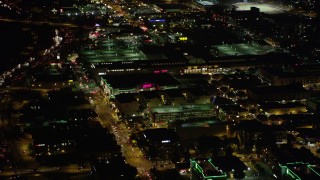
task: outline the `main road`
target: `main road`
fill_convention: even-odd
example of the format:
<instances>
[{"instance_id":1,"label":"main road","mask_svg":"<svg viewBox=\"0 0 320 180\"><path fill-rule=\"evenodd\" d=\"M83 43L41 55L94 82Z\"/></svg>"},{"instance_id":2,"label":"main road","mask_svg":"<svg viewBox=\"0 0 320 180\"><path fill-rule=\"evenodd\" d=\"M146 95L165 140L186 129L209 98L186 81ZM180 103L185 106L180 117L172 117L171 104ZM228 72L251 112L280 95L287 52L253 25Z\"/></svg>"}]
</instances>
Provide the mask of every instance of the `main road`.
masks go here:
<instances>
[{"instance_id":1,"label":"main road","mask_svg":"<svg viewBox=\"0 0 320 180\"><path fill-rule=\"evenodd\" d=\"M110 132L114 134L116 138L117 144L121 146L121 150L126 162L127 163L137 168L139 175L142 179L150 179L149 170L153 167L153 163L147 159L140 148L132 146L133 145L129 142L129 138L131 131L125 126L126 125L119 120L116 114L110 107L110 102L100 93L98 93L90 96L90 102L98 115L101 125L105 128Z\"/></svg>"},{"instance_id":2,"label":"main road","mask_svg":"<svg viewBox=\"0 0 320 180\"><path fill-rule=\"evenodd\" d=\"M71 28L75 28L79 27L78 25L70 23L63 23L47 21L43 21L27 20L10 19L4 18L0 18L0 22L11 22L20 23L36 25L43 25L58 26L62 26Z\"/></svg>"}]
</instances>

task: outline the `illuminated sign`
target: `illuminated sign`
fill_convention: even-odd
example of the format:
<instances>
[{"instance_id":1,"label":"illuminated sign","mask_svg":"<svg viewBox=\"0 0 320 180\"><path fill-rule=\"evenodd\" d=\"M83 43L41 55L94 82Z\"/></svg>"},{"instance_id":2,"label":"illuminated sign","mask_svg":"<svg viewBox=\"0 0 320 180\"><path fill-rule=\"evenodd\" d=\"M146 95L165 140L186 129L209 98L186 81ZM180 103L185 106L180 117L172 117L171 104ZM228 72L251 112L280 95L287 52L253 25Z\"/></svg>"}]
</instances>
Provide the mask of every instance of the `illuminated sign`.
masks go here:
<instances>
[{"instance_id":1,"label":"illuminated sign","mask_svg":"<svg viewBox=\"0 0 320 180\"><path fill-rule=\"evenodd\" d=\"M162 143L170 143L170 140L162 140Z\"/></svg>"},{"instance_id":2,"label":"illuminated sign","mask_svg":"<svg viewBox=\"0 0 320 180\"><path fill-rule=\"evenodd\" d=\"M165 19L150 19L149 22L165 22Z\"/></svg>"},{"instance_id":3,"label":"illuminated sign","mask_svg":"<svg viewBox=\"0 0 320 180\"><path fill-rule=\"evenodd\" d=\"M142 87L143 89L152 88L154 86L150 83L146 83L148 84L143 84Z\"/></svg>"},{"instance_id":4,"label":"illuminated sign","mask_svg":"<svg viewBox=\"0 0 320 180\"><path fill-rule=\"evenodd\" d=\"M182 41L187 41L189 39L186 37L179 37L179 40Z\"/></svg>"},{"instance_id":5,"label":"illuminated sign","mask_svg":"<svg viewBox=\"0 0 320 180\"><path fill-rule=\"evenodd\" d=\"M167 73L169 71L166 69L162 69L164 70L156 70L155 69L154 74L164 73Z\"/></svg>"}]
</instances>

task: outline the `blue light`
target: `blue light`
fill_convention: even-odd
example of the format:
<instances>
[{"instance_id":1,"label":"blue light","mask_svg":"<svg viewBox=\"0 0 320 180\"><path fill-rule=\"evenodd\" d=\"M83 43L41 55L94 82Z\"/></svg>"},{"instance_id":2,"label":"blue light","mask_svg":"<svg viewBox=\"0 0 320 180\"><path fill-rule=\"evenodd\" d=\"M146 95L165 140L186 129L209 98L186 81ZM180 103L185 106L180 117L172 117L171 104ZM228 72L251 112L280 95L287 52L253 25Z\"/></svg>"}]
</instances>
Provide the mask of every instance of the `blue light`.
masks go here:
<instances>
[{"instance_id":1,"label":"blue light","mask_svg":"<svg viewBox=\"0 0 320 180\"><path fill-rule=\"evenodd\" d=\"M165 19L150 19L149 22L165 22Z\"/></svg>"}]
</instances>

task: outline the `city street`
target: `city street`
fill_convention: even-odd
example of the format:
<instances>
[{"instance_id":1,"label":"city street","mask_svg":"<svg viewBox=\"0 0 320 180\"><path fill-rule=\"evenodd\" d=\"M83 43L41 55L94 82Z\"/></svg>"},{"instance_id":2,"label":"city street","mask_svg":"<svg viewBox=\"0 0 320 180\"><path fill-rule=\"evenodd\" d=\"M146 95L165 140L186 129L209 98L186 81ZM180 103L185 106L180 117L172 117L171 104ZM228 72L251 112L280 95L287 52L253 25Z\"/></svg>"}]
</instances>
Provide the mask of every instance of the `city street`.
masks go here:
<instances>
[{"instance_id":1,"label":"city street","mask_svg":"<svg viewBox=\"0 0 320 180\"><path fill-rule=\"evenodd\" d=\"M91 96L90 101L96 112L98 114L101 125L106 128L115 135L117 143L121 146L121 150L126 162L131 165L137 168L139 174L142 179L149 179L149 171L153 166L152 162L145 158L141 150L137 147L133 147L129 141L129 136L131 132L125 125L125 124L120 121L119 120L115 112L111 108L110 110L110 105L106 99L104 98L102 94L98 93Z\"/></svg>"},{"instance_id":2,"label":"city street","mask_svg":"<svg viewBox=\"0 0 320 180\"><path fill-rule=\"evenodd\" d=\"M181 1L165 0L161 2L112 0L72 1L22 1L0 0L0 19L3 44L3 63L0 69L0 179L131 179L135 176L142 180L161 179L193 179L199 173L201 179L213 178L234 179L320 179L319 121L320 103L320 48L319 29L320 1L313 0L265 1ZM188 160L204 156L212 158L212 163L202 167Z\"/></svg>"}]
</instances>

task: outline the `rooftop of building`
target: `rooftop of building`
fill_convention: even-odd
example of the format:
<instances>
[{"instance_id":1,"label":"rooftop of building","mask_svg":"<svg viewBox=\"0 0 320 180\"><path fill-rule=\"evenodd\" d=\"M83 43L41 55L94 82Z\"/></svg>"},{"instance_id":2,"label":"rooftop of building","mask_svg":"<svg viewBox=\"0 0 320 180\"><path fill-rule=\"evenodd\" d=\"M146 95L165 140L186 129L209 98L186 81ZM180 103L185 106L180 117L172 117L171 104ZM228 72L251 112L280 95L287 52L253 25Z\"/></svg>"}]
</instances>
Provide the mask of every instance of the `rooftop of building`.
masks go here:
<instances>
[{"instance_id":1,"label":"rooftop of building","mask_svg":"<svg viewBox=\"0 0 320 180\"><path fill-rule=\"evenodd\" d=\"M280 68L268 67L262 67L261 70L262 70L277 77L278 78L297 78L311 75L310 73L309 75L301 72L295 72L289 71L291 72L285 71L284 70Z\"/></svg>"},{"instance_id":2,"label":"rooftop of building","mask_svg":"<svg viewBox=\"0 0 320 180\"><path fill-rule=\"evenodd\" d=\"M308 98L307 101L308 102L309 101L315 103L320 103L320 97L310 97L312 98Z\"/></svg>"},{"instance_id":3,"label":"rooftop of building","mask_svg":"<svg viewBox=\"0 0 320 180\"><path fill-rule=\"evenodd\" d=\"M274 49L271 45L264 43L256 42L252 42L254 43L248 43L230 44L219 45L211 46L217 50L220 56L226 56L245 55L260 55L269 53L273 51L274 51Z\"/></svg>"},{"instance_id":4,"label":"rooftop of building","mask_svg":"<svg viewBox=\"0 0 320 180\"><path fill-rule=\"evenodd\" d=\"M231 100L227 98L219 96L217 96L213 101L214 104L218 106L225 105L230 105L235 103Z\"/></svg>"},{"instance_id":5,"label":"rooftop of building","mask_svg":"<svg viewBox=\"0 0 320 180\"><path fill-rule=\"evenodd\" d=\"M212 160L207 158L197 158L193 160L190 161L193 163L195 163L195 167L194 165L195 170L196 170L204 176L206 177L215 176L225 176L225 174L217 169L213 164Z\"/></svg>"},{"instance_id":6,"label":"rooftop of building","mask_svg":"<svg viewBox=\"0 0 320 180\"><path fill-rule=\"evenodd\" d=\"M250 90L255 93L258 94L280 94L285 93L285 94L289 93L306 92L307 92L307 90L303 88L302 84L297 83L293 83L293 84L277 86L270 86L254 87L250 87Z\"/></svg>"},{"instance_id":7,"label":"rooftop of building","mask_svg":"<svg viewBox=\"0 0 320 180\"><path fill-rule=\"evenodd\" d=\"M259 104L262 108L269 109L285 108L290 108L305 107L305 105L299 102L289 102L285 103L275 102L264 102Z\"/></svg>"},{"instance_id":8,"label":"rooftop of building","mask_svg":"<svg viewBox=\"0 0 320 180\"><path fill-rule=\"evenodd\" d=\"M257 132L261 133L266 132L270 133L273 132L285 131L285 129L283 127L279 126L272 126L266 125L261 122L257 120L244 120L246 121L241 121L236 125L236 129L242 131L253 132Z\"/></svg>"},{"instance_id":9,"label":"rooftop of building","mask_svg":"<svg viewBox=\"0 0 320 180\"><path fill-rule=\"evenodd\" d=\"M129 103L137 101L136 99L136 95L138 94L130 93L121 93L123 94L119 94L115 96L115 100L119 102L120 103Z\"/></svg>"},{"instance_id":10,"label":"rooftop of building","mask_svg":"<svg viewBox=\"0 0 320 180\"><path fill-rule=\"evenodd\" d=\"M134 50L129 49L115 50L85 50L80 53L80 58L87 62L92 63L99 68L134 68L132 67L145 69L150 68L165 68L180 67L191 66L196 64L209 65L213 65L221 67L230 67L244 65L265 65L265 61L269 64L280 64L294 61L293 57L282 53L273 53L250 55L239 55L241 54L226 56L213 56L207 50L200 47L190 45L186 47L181 45L169 45L165 47L144 46ZM201 61L193 61L192 59L188 59L189 55L196 59L201 59ZM188 54L187 56L183 54ZM118 61L121 62L114 63Z\"/></svg>"},{"instance_id":11,"label":"rooftop of building","mask_svg":"<svg viewBox=\"0 0 320 180\"><path fill-rule=\"evenodd\" d=\"M319 179L320 177L320 172L316 170L319 170L319 167L315 165L310 165L309 163L299 162L296 162L292 163L287 163L283 165L280 166L285 167L289 169L289 171L287 171L287 174L291 174L291 178L293 176L295 176L296 179Z\"/></svg>"},{"instance_id":12,"label":"rooftop of building","mask_svg":"<svg viewBox=\"0 0 320 180\"><path fill-rule=\"evenodd\" d=\"M258 8L260 11L261 12L268 14L281 14L288 10L290 10L290 8L286 6L285 8L283 5L282 5L274 3L265 3L247 2L237 2L239 3L235 3L232 5L236 7L236 11L242 11L246 12L251 10L252 8L253 7Z\"/></svg>"},{"instance_id":13,"label":"rooftop of building","mask_svg":"<svg viewBox=\"0 0 320 180\"><path fill-rule=\"evenodd\" d=\"M191 86L208 85L209 76L208 75L198 74L184 74L182 75L175 75L176 79L183 84Z\"/></svg>"},{"instance_id":14,"label":"rooftop of building","mask_svg":"<svg viewBox=\"0 0 320 180\"><path fill-rule=\"evenodd\" d=\"M153 84L157 86L177 86L181 84L171 75L167 73L153 74L155 73L149 73L147 74L129 74L109 75L105 75L101 76L111 87L116 88L136 88L136 87L146 83L151 84Z\"/></svg>"},{"instance_id":15,"label":"rooftop of building","mask_svg":"<svg viewBox=\"0 0 320 180\"><path fill-rule=\"evenodd\" d=\"M295 130L298 132L300 137L307 138L314 138L319 139L320 137L320 135L318 131L317 130L313 130L310 128L296 128Z\"/></svg>"},{"instance_id":16,"label":"rooftop of building","mask_svg":"<svg viewBox=\"0 0 320 180\"><path fill-rule=\"evenodd\" d=\"M184 97L183 94L182 94L180 89L168 89L164 91L163 92L163 93L172 98Z\"/></svg>"},{"instance_id":17,"label":"rooftop of building","mask_svg":"<svg viewBox=\"0 0 320 180\"><path fill-rule=\"evenodd\" d=\"M269 116L269 120L274 120L274 121L278 120L283 121L282 126L288 128L292 129L293 128L304 126L318 125L320 124L319 120L319 116L316 114L307 113L303 114L293 114L277 115L273 115Z\"/></svg>"},{"instance_id":18,"label":"rooftop of building","mask_svg":"<svg viewBox=\"0 0 320 180\"><path fill-rule=\"evenodd\" d=\"M165 170L153 171L153 172L157 179L162 180L174 179L177 180L183 180L183 179L180 175L176 169L167 169Z\"/></svg>"},{"instance_id":19,"label":"rooftop of building","mask_svg":"<svg viewBox=\"0 0 320 180\"><path fill-rule=\"evenodd\" d=\"M233 88L236 89L245 89L252 86L262 86L263 84L262 80L258 77L254 75L248 74L229 74L227 75L223 75L219 82L224 85L228 85Z\"/></svg>"},{"instance_id":20,"label":"rooftop of building","mask_svg":"<svg viewBox=\"0 0 320 180\"><path fill-rule=\"evenodd\" d=\"M166 10L175 9L186 9L187 7L185 5L181 4L166 4L162 3L164 4L155 4L162 9Z\"/></svg>"},{"instance_id":21,"label":"rooftop of building","mask_svg":"<svg viewBox=\"0 0 320 180\"><path fill-rule=\"evenodd\" d=\"M68 73L58 73L56 74L43 72L41 73L33 74L34 79L35 77L36 82L69 82L67 81L73 82L74 78L75 79L73 75Z\"/></svg>"},{"instance_id":22,"label":"rooftop of building","mask_svg":"<svg viewBox=\"0 0 320 180\"><path fill-rule=\"evenodd\" d=\"M144 138L148 139L149 141L165 143L168 143L172 142L173 143L178 141L178 137L175 131L171 129L163 128L156 128L154 129L147 129L142 132Z\"/></svg>"},{"instance_id":23,"label":"rooftop of building","mask_svg":"<svg viewBox=\"0 0 320 180\"><path fill-rule=\"evenodd\" d=\"M196 2L204 6L212 6L217 4L219 2L216 0L197 0Z\"/></svg>"},{"instance_id":24,"label":"rooftop of building","mask_svg":"<svg viewBox=\"0 0 320 180\"><path fill-rule=\"evenodd\" d=\"M164 106L151 108L151 112L154 113L176 113L180 112L197 111L209 111L213 110L213 105L209 104L191 104L189 105L168 106Z\"/></svg>"},{"instance_id":25,"label":"rooftop of building","mask_svg":"<svg viewBox=\"0 0 320 180\"><path fill-rule=\"evenodd\" d=\"M233 114L243 112L247 112L247 109L243 108L238 104L229 104L225 105L220 105L219 108L223 110L225 113L229 114Z\"/></svg>"},{"instance_id":26,"label":"rooftop of building","mask_svg":"<svg viewBox=\"0 0 320 180\"><path fill-rule=\"evenodd\" d=\"M102 68L107 70L116 69L135 69L139 68L138 64L133 61L118 61L114 62L107 62L95 63L91 63L94 64L94 68L100 69Z\"/></svg>"},{"instance_id":27,"label":"rooftop of building","mask_svg":"<svg viewBox=\"0 0 320 180\"><path fill-rule=\"evenodd\" d=\"M242 171L247 170L247 166L237 157L235 156L218 156L213 158L212 163L218 167L218 168L223 170L225 172L229 172L233 170L238 171Z\"/></svg>"},{"instance_id":28,"label":"rooftop of building","mask_svg":"<svg viewBox=\"0 0 320 180\"><path fill-rule=\"evenodd\" d=\"M140 91L139 94L141 95L146 99L152 99L156 98L160 99L161 98L159 94L159 91Z\"/></svg>"}]
</instances>

